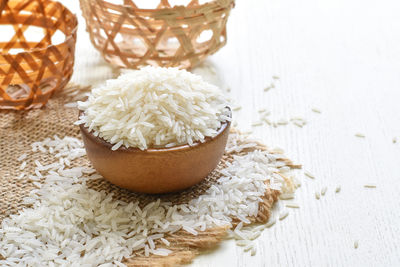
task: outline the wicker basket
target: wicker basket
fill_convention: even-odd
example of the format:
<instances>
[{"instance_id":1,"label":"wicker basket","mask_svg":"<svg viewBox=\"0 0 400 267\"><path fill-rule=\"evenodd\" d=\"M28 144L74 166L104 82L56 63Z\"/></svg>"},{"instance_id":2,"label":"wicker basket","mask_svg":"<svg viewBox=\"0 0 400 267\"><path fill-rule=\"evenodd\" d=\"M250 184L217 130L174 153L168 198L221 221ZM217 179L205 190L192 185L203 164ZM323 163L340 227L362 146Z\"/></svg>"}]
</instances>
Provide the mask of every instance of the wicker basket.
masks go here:
<instances>
[{"instance_id":1,"label":"wicker basket","mask_svg":"<svg viewBox=\"0 0 400 267\"><path fill-rule=\"evenodd\" d=\"M113 3L109 0L80 0L81 7L92 43L102 54L107 61L114 65L121 67L138 68L144 65L150 65L172 67L191 68L224 46L227 40L226 31L226 25L229 14L234 5L234 0L214 0L200 5L198 0L193 0L186 6L171 6L168 0L161 0L156 9L139 9L134 0L120 0L120 5Z\"/></svg>"},{"instance_id":2,"label":"wicker basket","mask_svg":"<svg viewBox=\"0 0 400 267\"><path fill-rule=\"evenodd\" d=\"M56 89L61 89L67 84L72 74L73 69L77 24L77 18L66 8L62 4L48 0L0 0L0 102L0 109L14 109L18 110L42 107L48 100Z\"/></svg>"}]
</instances>

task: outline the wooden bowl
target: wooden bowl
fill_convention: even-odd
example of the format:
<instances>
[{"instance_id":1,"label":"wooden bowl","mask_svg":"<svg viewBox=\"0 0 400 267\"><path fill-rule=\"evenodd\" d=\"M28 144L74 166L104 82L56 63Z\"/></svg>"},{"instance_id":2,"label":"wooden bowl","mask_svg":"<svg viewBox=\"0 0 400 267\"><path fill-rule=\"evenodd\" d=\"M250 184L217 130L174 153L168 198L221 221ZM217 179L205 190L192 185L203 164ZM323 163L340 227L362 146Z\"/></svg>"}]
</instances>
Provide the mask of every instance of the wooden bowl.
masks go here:
<instances>
[{"instance_id":1,"label":"wooden bowl","mask_svg":"<svg viewBox=\"0 0 400 267\"><path fill-rule=\"evenodd\" d=\"M110 149L113 145L98 137L96 137L81 123L80 128L87 154L93 166L103 177L112 183L121 187L137 192L154 194L174 192L182 190L201 182L211 172L216 168L225 150L230 128L230 121L223 124L214 138L207 138L204 143L197 142L192 146L184 145L168 148L158 148L143 150L136 148L128 148L122 147L114 151Z\"/></svg>"}]
</instances>

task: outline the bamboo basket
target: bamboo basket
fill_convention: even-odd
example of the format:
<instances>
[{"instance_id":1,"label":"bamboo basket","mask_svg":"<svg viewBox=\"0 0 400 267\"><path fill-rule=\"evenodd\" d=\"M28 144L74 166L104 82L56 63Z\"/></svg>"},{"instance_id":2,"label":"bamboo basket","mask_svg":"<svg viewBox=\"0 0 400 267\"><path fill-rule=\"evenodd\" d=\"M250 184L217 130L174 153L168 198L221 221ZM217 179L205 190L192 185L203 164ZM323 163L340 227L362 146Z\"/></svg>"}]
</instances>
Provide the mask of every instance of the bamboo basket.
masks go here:
<instances>
[{"instance_id":1,"label":"bamboo basket","mask_svg":"<svg viewBox=\"0 0 400 267\"><path fill-rule=\"evenodd\" d=\"M199 4L198 0L191 0L187 6L172 6L168 0L161 0L156 9L144 9L137 6L134 0L120 0L118 5L115 0L80 0L81 7L86 23L86 29L89 33L92 44L98 49L106 60L116 66L135 69L145 65L169 67L191 68L198 64L208 56L214 53L226 44L227 39L226 28L227 20L231 10L234 6L234 0L213 0L203 4Z\"/></svg>"},{"instance_id":2,"label":"bamboo basket","mask_svg":"<svg viewBox=\"0 0 400 267\"><path fill-rule=\"evenodd\" d=\"M56 90L62 89L69 81L73 71L77 24L77 17L61 4L48 0L0 0L0 109L12 109L19 110L42 107Z\"/></svg>"}]
</instances>

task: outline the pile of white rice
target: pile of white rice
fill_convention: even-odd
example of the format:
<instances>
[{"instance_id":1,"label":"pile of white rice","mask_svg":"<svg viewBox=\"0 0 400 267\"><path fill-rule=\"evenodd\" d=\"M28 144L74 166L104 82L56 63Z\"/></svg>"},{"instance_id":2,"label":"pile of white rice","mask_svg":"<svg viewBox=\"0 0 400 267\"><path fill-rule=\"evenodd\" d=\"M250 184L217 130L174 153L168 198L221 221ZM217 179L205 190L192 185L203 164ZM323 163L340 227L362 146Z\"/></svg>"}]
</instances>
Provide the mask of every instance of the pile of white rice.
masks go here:
<instances>
[{"instance_id":1,"label":"pile of white rice","mask_svg":"<svg viewBox=\"0 0 400 267\"><path fill-rule=\"evenodd\" d=\"M222 123L230 120L230 112L226 98L222 94L219 88L204 81L200 76L174 68L145 67L137 71L127 71L116 79L109 80L103 85L93 89L86 102L78 102L78 106L84 113L75 124L84 124L95 136L99 136L115 146L111 149L116 150L121 146L130 147L137 147L143 150L152 147L171 147L184 144L192 145L196 142L204 142L205 138L215 136Z\"/></svg>"},{"instance_id":2,"label":"pile of white rice","mask_svg":"<svg viewBox=\"0 0 400 267\"><path fill-rule=\"evenodd\" d=\"M241 221L233 233L234 238L242 240L238 243L254 250L249 241L259 236L264 226L258 227L251 231L243 226L250 223L248 217L257 215L259 204L268 186L289 195L292 189L278 172L285 174L290 169L280 159L284 156L257 150L240 156L235 156L234 161L221 171L222 176L216 184L210 187L206 193L186 204L176 205L158 200L149 204L142 209L137 202L131 203L115 200L108 194L90 189L86 184L88 180L102 178L93 169L85 167L68 167L85 154L80 140L71 137L55 138L33 143L33 153L42 153L54 155L54 161L45 165L38 161L26 163L36 165L35 174L28 176L37 186L23 202L32 206L21 211L17 214L3 220L0 230L0 266L114 266L124 266L121 260L137 255L166 255L170 254L168 235L182 229L194 235L211 227L222 225L232 226L233 218ZM241 151L257 144L239 142L240 135L231 134L227 147L228 151Z\"/></svg>"}]
</instances>

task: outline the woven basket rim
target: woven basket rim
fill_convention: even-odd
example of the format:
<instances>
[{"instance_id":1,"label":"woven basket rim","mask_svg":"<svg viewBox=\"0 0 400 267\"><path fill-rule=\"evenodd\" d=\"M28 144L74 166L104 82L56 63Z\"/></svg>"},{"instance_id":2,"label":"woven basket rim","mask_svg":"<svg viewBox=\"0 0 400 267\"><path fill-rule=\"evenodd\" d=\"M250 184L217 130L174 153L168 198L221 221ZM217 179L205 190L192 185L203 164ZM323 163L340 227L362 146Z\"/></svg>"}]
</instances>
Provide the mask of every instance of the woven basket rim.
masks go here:
<instances>
[{"instance_id":1,"label":"woven basket rim","mask_svg":"<svg viewBox=\"0 0 400 267\"><path fill-rule=\"evenodd\" d=\"M134 0L126 0L117 4L113 1L105 0L80 0L80 4L86 23L86 30L89 34L92 43L108 62L119 67L136 69L144 65L173 66L183 68L192 68L225 45L227 41L226 25L230 12L235 6L235 0L214 0L204 3L193 1L188 4L171 7L169 2L160 0L158 8L148 9L141 9L137 7ZM211 30L212 34L205 41L198 42L199 35L206 30ZM169 42L169 38L175 38L178 42L172 46ZM135 38L141 39L141 43L135 44L131 41ZM118 33L122 39L116 40Z\"/></svg>"},{"instance_id":2,"label":"woven basket rim","mask_svg":"<svg viewBox=\"0 0 400 267\"><path fill-rule=\"evenodd\" d=\"M188 10L194 10L201 9L207 6L210 6L210 8L218 9L219 8L223 8L219 3L218 5L218 0L212 0L209 2L190 7L183 5L177 5L169 7L155 8L138 8L140 7L134 8L133 6L117 4L112 3L106 0L83 0L86 1L96 1L107 2L110 6L117 7L123 7L129 9L134 9L136 13L137 12L147 12L145 13L152 12L166 11L168 10L172 11L176 11L177 9L182 7ZM235 0L226 0L229 1L229 6L234 4Z\"/></svg>"},{"instance_id":3,"label":"woven basket rim","mask_svg":"<svg viewBox=\"0 0 400 267\"><path fill-rule=\"evenodd\" d=\"M52 47L60 47L64 45L70 41L73 37L72 35L76 32L77 27L75 27L75 28L71 33L71 34L67 36L63 42L56 44L51 44L43 48L34 48L27 50L23 49L26 51L15 53L0 53L1 56L7 56L14 57L18 55L23 55L35 53L40 52L44 52Z\"/></svg>"},{"instance_id":4,"label":"woven basket rim","mask_svg":"<svg viewBox=\"0 0 400 267\"><path fill-rule=\"evenodd\" d=\"M25 47L23 52L15 53L8 53L10 52L4 53L0 53L1 56L6 56L15 57L18 55L23 55L40 52L44 52L49 49L53 47L60 47L68 43L71 39L75 38L72 36L77 32L78 26L78 20L76 14L72 13L68 8L61 3L57 1L50 0L46 0L46 2L50 2L61 5L68 14L72 16L72 25L74 25L74 28L70 31L68 35L64 33L65 37L64 41L57 44L50 44L45 47L41 48L34 48L27 50L26 51ZM13 25L13 23L9 23L11 24L2 24L5 25Z\"/></svg>"}]
</instances>

